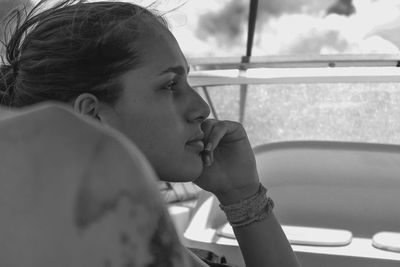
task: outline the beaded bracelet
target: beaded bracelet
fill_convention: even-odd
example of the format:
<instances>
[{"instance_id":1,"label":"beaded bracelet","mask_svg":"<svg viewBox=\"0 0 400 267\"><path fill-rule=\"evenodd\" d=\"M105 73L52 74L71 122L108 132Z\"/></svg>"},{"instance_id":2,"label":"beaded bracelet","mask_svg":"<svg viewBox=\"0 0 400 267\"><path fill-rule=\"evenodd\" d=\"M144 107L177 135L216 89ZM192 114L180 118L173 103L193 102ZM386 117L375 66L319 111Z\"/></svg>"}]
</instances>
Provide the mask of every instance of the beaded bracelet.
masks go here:
<instances>
[{"instance_id":1,"label":"beaded bracelet","mask_svg":"<svg viewBox=\"0 0 400 267\"><path fill-rule=\"evenodd\" d=\"M254 222L261 221L268 217L271 213L274 207L274 203L271 198L267 197L267 189L260 183L258 191L252 196L237 203L225 206L221 204L219 206L225 213L228 221L232 227L240 227L248 225Z\"/></svg>"}]
</instances>

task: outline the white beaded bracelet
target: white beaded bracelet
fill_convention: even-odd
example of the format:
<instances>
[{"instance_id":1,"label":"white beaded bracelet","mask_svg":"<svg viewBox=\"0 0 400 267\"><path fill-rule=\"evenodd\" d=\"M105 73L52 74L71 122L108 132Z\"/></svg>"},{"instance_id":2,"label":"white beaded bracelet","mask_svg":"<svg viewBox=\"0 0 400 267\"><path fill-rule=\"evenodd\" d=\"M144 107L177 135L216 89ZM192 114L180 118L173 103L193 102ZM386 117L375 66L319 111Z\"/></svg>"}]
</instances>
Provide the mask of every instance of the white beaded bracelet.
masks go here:
<instances>
[{"instance_id":1,"label":"white beaded bracelet","mask_svg":"<svg viewBox=\"0 0 400 267\"><path fill-rule=\"evenodd\" d=\"M261 221L268 217L271 213L274 207L274 203L271 198L267 197L267 189L260 183L259 189L256 194L248 198L236 203L229 205L225 205L219 204L220 208L225 212L228 222L230 223L232 227L240 227L248 225L254 222Z\"/></svg>"}]
</instances>

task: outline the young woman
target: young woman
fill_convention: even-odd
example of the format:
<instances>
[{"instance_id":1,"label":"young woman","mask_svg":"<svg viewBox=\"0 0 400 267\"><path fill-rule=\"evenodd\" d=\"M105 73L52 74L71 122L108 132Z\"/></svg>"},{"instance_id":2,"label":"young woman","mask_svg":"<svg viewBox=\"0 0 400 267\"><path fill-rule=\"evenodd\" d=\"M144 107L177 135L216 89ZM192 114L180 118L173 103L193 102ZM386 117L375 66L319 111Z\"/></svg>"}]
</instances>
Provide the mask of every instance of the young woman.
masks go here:
<instances>
[{"instance_id":1,"label":"young woman","mask_svg":"<svg viewBox=\"0 0 400 267\"><path fill-rule=\"evenodd\" d=\"M232 225L247 266L297 266L298 262L283 232L272 211L273 203L265 194L265 190L259 182L253 153L245 131L241 125L235 122L208 119L209 107L187 82L188 63L163 18L150 10L130 3L120 2L92 2L65 0L53 7L41 10L47 1L41 1L23 20L19 19L21 12L11 13L11 18L19 22L6 44L6 64L2 66L1 103L8 106L21 107L49 100L69 103L76 112L90 117L121 132L137 145L147 158L161 180L176 182L193 181L203 189L215 194Z\"/></svg>"}]
</instances>

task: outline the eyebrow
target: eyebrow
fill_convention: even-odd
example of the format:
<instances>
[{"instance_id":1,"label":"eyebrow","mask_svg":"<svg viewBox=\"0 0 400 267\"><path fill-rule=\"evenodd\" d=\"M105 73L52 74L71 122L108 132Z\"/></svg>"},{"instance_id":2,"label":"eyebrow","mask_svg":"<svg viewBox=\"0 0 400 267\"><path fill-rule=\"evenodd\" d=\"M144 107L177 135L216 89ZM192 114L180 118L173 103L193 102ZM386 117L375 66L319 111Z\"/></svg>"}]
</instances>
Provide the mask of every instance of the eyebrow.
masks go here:
<instances>
[{"instance_id":1,"label":"eyebrow","mask_svg":"<svg viewBox=\"0 0 400 267\"><path fill-rule=\"evenodd\" d=\"M184 67L179 65L180 66L173 66L166 69L159 73L158 75L162 75L166 73L172 72L178 74L178 75L182 75L186 73L189 73L190 69L189 65L188 67L187 65L187 72L186 69Z\"/></svg>"}]
</instances>

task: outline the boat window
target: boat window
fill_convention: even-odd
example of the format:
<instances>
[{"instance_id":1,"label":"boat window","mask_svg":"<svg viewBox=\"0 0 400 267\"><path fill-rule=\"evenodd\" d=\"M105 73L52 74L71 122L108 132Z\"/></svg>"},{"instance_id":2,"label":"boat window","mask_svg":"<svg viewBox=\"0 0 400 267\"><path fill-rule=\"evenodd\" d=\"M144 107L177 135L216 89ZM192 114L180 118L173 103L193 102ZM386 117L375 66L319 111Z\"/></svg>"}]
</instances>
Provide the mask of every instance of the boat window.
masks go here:
<instances>
[{"instance_id":1,"label":"boat window","mask_svg":"<svg viewBox=\"0 0 400 267\"><path fill-rule=\"evenodd\" d=\"M295 140L325 140L371 142L400 144L400 86L396 82L374 83L304 83L260 84L249 84L247 88L246 109L244 115L243 122L253 146L271 142ZM212 100L214 111L219 119L239 120L240 85L225 85L221 86L209 86L206 92ZM204 88L198 88L199 93L206 99Z\"/></svg>"}]
</instances>

